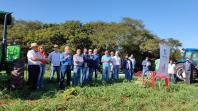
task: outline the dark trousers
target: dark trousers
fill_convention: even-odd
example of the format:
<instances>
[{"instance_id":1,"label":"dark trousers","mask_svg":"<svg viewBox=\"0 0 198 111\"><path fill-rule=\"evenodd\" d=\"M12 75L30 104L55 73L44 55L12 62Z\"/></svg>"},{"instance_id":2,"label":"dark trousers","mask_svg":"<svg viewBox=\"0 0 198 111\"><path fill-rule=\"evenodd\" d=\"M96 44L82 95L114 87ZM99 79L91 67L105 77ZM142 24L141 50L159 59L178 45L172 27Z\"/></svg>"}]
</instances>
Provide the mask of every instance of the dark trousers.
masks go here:
<instances>
[{"instance_id":1,"label":"dark trousers","mask_svg":"<svg viewBox=\"0 0 198 111\"><path fill-rule=\"evenodd\" d=\"M52 81L54 77L54 73L56 72L57 74L57 79L59 83L60 79L60 66L51 66L50 79Z\"/></svg>"},{"instance_id":2,"label":"dark trousers","mask_svg":"<svg viewBox=\"0 0 198 111\"><path fill-rule=\"evenodd\" d=\"M28 68L29 79L28 77L30 87L35 90L37 87L37 82L40 72L40 65L29 65Z\"/></svg>"},{"instance_id":3,"label":"dark trousers","mask_svg":"<svg viewBox=\"0 0 198 111\"><path fill-rule=\"evenodd\" d=\"M65 85L70 86L71 76L71 65L61 65L61 75L60 88L64 88L65 86L64 79L65 81L65 73L67 77L66 83L68 83Z\"/></svg>"},{"instance_id":4,"label":"dark trousers","mask_svg":"<svg viewBox=\"0 0 198 111\"><path fill-rule=\"evenodd\" d=\"M193 80L192 76L192 72L190 71L185 71L186 76L185 81L187 84L191 84L192 82L192 78Z\"/></svg>"},{"instance_id":5,"label":"dark trousers","mask_svg":"<svg viewBox=\"0 0 198 111\"><path fill-rule=\"evenodd\" d=\"M125 79L128 80L132 80L133 74L132 76L131 69L125 69Z\"/></svg>"}]
</instances>

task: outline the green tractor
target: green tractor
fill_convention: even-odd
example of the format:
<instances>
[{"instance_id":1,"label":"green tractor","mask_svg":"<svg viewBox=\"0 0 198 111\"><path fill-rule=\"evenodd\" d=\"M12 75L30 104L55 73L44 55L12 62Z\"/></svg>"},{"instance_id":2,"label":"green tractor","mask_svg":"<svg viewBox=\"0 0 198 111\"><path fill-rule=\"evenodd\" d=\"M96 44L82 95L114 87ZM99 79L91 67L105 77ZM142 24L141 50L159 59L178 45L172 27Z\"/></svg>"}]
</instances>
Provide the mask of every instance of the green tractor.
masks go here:
<instances>
[{"instance_id":1,"label":"green tractor","mask_svg":"<svg viewBox=\"0 0 198 111\"><path fill-rule=\"evenodd\" d=\"M16 44L13 40L9 45L7 42L7 29L8 25L11 25L13 21L12 14L12 13L0 11L0 27L3 27L3 32L2 36L3 39L1 43L0 44L0 73L4 72L5 73L7 74L9 79L8 80L8 87L11 89L16 89L22 87L24 79L24 62L21 58L21 46ZM0 77L1 79L1 75L2 75L1 73Z\"/></svg>"}]
</instances>

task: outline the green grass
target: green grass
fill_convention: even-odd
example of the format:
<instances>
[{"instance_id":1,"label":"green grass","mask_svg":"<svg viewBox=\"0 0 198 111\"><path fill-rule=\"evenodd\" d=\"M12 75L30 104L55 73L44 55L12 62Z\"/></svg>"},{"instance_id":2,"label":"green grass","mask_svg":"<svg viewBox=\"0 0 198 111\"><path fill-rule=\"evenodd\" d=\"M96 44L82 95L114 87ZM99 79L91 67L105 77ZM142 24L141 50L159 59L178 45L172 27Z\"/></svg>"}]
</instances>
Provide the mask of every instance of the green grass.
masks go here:
<instances>
[{"instance_id":1,"label":"green grass","mask_svg":"<svg viewBox=\"0 0 198 111\"><path fill-rule=\"evenodd\" d=\"M129 82L121 80L115 83L102 84L102 82L98 80L95 84L92 84L88 86L80 87L69 87L63 91L58 89L58 85L56 82L52 83L48 83L48 76L46 76L45 84L45 88L41 90L36 91L32 91L28 90L26 84L22 90L13 91L9 91L5 89L0 92L0 111L5 110L10 110L17 111L21 110L26 111L31 110L35 111L52 110L63 110L74 111L78 110L99 111L125 111L129 110L138 111L187 111L185 110L192 111L197 111L198 107L198 83L191 85L187 85L181 82L177 84L170 84L168 92L165 89L163 85L160 89L157 85L155 91L149 86L143 87L139 84L140 80L136 78L134 81Z\"/></svg>"}]
</instances>

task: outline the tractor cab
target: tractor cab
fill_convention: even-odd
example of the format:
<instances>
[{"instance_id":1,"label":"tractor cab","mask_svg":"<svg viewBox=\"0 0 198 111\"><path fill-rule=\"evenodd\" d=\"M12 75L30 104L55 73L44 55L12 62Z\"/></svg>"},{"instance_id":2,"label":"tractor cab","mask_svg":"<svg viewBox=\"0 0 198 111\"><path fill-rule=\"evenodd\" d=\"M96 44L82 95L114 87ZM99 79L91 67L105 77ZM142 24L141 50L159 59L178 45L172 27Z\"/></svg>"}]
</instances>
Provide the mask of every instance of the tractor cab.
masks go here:
<instances>
[{"instance_id":1,"label":"tractor cab","mask_svg":"<svg viewBox=\"0 0 198 111\"><path fill-rule=\"evenodd\" d=\"M192 76L193 76L191 81L196 80L198 77L198 48L187 48L182 50L184 50L184 52L183 59L182 59L178 61L177 60L176 67L176 72L177 76L180 80L184 80L186 79L186 75L184 69L183 70L183 65L186 61L187 58L190 59L191 63L193 66L192 72Z\"/></svg>"}]
</instances>

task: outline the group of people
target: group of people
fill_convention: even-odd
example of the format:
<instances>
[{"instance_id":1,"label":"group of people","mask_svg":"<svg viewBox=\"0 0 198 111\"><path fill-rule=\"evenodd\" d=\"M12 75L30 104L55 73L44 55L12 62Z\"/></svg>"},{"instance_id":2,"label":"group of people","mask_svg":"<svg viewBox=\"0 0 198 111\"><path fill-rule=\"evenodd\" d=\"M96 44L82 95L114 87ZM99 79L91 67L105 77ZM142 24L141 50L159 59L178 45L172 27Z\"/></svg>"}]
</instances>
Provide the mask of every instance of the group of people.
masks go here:
<instances>
[{"instance_id":1,"label":"group of people","mask_svg":"<svg viewBox=\"0 0 198 111\"><path fill-rule=\"evenodd\" d=\"M135 64L135 59L132 54L131 57L125 56L125 59L121 61L121 59L119 55L119 51L113 52L113 51L109 53L108 49L105 51L103 56L101 57L99 56L98 51L97 49L92 50L92 49L87 50L89 49L84 48L82 53L80 48L76 50L76 54L72 55L70 51L69 45L65 47L64 52L59 52L59 48L58 44L53 46L54 51L52 52L47 56L42 46L38 46L37 43L32 43L30 48L32 49L27 52L28 66L28 82L32 89L36 89L45 87L44 86L43 82L47 63L51 63L50 80L51 81L53 81L55 72L57 75L57 79L59 84L59 88L64 89L66 85L67 86L70 86L72 81L72 85L83 85L92 82L94 76L96 80L98 76L98 72L100 61L102 64L102 81L107 82L110 78L110 74L112 80L118 80L119 78L119 74L121 66L123 65L126 80L132 80L134 72ZM71 77L71 72L72 68L74 73ZM66 83L65 80L65 75L66 77Z\"/></svg>"},{"instance_id":2,"label":"group of people","mask_svg":"<svg viewBox=\"0 0 198 111\"><path fill-rule=\"evenodd\" d=\"M105 51L103 56L101 57L99 56L98 51L97 49L91 50L93 49L86 49L85 47L81 53L81 49L77 49L75 54L73 56L68 45L65 48L63 53L59 52L59 48L58 44L53 46L54 51L53 51L47 56L42 46L38 46L37 43L32 43L30 48L32 49L27 52L28 66L28 82L32 89L36 89L45 87L44 86L43 82L47 63L51 63L50 80L51 81L53 81L55 72L57 75L57 80L59 84L59 88L63 90L66 86L75 85L81 85L87 84L93 81L93 75L96 81L97 80L100 61L102 64L102 80L103 82L107 82L110 78L110 76L113 81L115 81L119 79L119 74L121 66L124 69L125 79L129 81L133 79L134 71L136 63L136 61L133 55L130 56L130 58L127 54L123 60L122 60L119 55L119 51L114 52L110 52L107 50ZM143 80L145 75L146 77L149 71L150 73L151 62L150 62L148 57L146 57L142 62L142 78ZM168 71L171 81L176 82L175 67L175 65L171 59L168 67ZM158 70L159 66L159 59L155 60L156 70ZM71 74L72 68L73 70L73 77ZM66 80L65 82L65 78L66 76Z\"/></svg>"}]
</instances>

